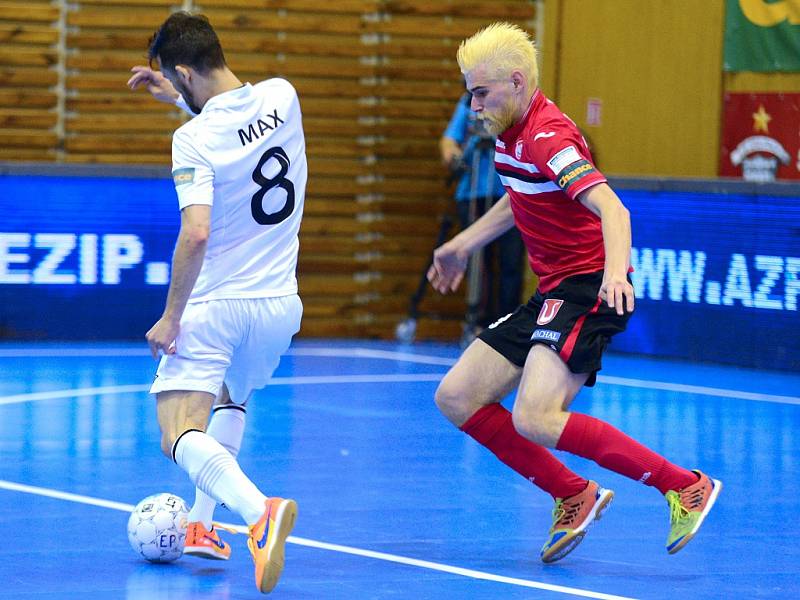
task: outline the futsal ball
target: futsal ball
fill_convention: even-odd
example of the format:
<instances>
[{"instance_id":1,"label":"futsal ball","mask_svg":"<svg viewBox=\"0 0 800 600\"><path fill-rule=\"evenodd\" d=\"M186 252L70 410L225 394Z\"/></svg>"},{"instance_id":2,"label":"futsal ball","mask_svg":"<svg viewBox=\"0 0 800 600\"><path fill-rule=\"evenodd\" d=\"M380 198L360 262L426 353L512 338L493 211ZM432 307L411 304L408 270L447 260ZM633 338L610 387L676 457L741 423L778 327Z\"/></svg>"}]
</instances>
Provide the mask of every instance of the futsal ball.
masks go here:
<instances>
[{"instance_id":1,"label":"futsal ball","mask_svg":"<svg viewBox=\"0 0 800 600\"><path fill-rule=\"evenodd\" d=\"M136 505L129 518L127 526L128 539L133 549L142 557L151 562L161 563L174 561L182 555L186 533L186 520L188 509L184 500L175 494L161 493L146 497Z\"/></svg>"}]
</instances>

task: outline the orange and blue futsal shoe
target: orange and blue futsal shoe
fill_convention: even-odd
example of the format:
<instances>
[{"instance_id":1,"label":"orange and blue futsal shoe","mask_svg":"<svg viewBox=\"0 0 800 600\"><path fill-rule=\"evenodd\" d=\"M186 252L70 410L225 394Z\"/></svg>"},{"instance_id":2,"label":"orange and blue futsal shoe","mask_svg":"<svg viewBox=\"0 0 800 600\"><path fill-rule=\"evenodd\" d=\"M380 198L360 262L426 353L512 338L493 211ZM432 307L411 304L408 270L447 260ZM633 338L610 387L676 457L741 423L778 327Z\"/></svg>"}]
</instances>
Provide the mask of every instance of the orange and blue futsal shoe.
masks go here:
<instances>
[{"instance_id":1,"label":"orange and blue futsal shoe","mask_svg":"<svg viewBox=\"0 0 800 600\"><path fill-rule=\"evenodd\" d=\"M712 479L698 470L693 471L698 477L698 481L691 485L677 491L669 490L665 496L670 509L670 529L666 544L666 549L670 554L674 554L684 547L695 535L713 506L722 488L721 480Z\"/></svg>"},{"instance_id":2,"label":"orange and blue futsal shoe","mask_svg":"<svg viewBox=\"0 0 800 600\"><path fill-rule=\"evenodd\" d=\"M563 558L576 548L585 536L590 525L601 518L602 513L612 501L615 492L603 488L593 481L589 481L588 485L583 491L568 498L557 498L555 507L553 511L553 522L548 539L541 550L541 560L546 563L552 563Z\"/></svg>"},{"instance_id":3,"label":"orange and blue futsal shoe","mask_svg":"<svg viewBox=\"0 0 800 600\"><path fill-rule=\"evenodd\" d=\"M291 499L276 498L268 498L265 502L266 508L264 513L257 523L249 528L248 546L253 557L255 565L255 584L262 593L269 593L277 584L284 566L285 544L296 520L298 508L296 502Z\"/></svg>"},{"instance_id":4,"label":"orange and blue futsal shoe","mask_svg":"<svg viewBox=\"0 0 800 600\"><path fill-rule=\"evenodd\" d=\"M231 553L231 549L230 545L222 541L218 534L213 523L210 531L206 529L202 522L193 522L187 524L186 535L183 554L207 559L220 560L229 560Z\"/></svg>"}]
</instances>

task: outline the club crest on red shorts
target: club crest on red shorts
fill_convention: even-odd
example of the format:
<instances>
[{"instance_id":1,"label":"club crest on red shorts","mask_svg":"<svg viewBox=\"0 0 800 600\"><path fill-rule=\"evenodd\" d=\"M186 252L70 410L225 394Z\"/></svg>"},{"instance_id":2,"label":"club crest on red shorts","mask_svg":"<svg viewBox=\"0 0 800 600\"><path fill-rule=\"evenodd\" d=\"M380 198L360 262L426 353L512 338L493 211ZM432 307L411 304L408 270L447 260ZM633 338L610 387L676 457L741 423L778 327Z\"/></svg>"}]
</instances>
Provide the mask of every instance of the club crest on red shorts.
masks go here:
<instances>
[{"instance_id":1,"label":"club crest on red shorts","mask_svg":"<svg viewBox=\"0 0 800 600\"><path fill-rule=\"evenodd\" d=\"M552 321L557 314L564 301L557 299L545 299L542 307L536 321L537 325L544 325Z\"/></svg>"}]
</instances>

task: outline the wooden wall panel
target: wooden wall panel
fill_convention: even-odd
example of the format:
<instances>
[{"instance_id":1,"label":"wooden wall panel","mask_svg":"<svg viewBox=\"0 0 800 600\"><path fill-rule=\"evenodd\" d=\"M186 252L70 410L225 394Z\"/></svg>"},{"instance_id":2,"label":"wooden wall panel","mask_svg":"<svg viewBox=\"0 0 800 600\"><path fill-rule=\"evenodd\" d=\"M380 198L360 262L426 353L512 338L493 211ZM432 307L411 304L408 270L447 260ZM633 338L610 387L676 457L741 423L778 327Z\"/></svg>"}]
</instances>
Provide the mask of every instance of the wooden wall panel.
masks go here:
<instances>
[{"instance_id":1,"label":"wooden wall panel","mask_svg":"<svg viewBox=\"0 0 800 600\"><path fill-rule=\"evenodd\" d=\"M33 89L20 87L14 88L10 88L0 89L0 107L7 108L17 107L24 108L45 108L52 109L56 103L56 94L50 90Z\"/></svg>"},{"instance_id":2,"label":"wooden wall panel","mask_svg":"<svg viewBox=\"0 0 800 600\"><path fill-rule=\"evenodd\" d=\"M57 30L51 26L47 25L39 25L33 24L0 22L0 43L2 43L4 48L8 48L7 44L33 44L47 46L55 44L58 40L59 34Z\"/></svg>"},{"instance_id":3,"label":"wooden wall panel","mask_svg":"<svg viewBox=\"0 0 800 600\"><path fill-rule=\"evenodd\" d=\"M59 120L57 109L59 98L54 89L58 81L57 65L60 57L55 47L60 35L57 26L61 10L48 1L34 0L26 3L0 1L0 150L0 160L40 160L47 161L56 159L59 137L57 131Z\"/></svg>"},{"instance_id":4,"label":"wooden wall panel","mask_svg":"<svg viewBox=\"0 0 800 600\"><path fill-rule=\"evenodd\" d=\"M186 119L180 110L156 102L145 94L133 94L125 86L132 65L146 63L147 44L151 35L174 7L174 3L164 0L124 1L87 0L73 3L67 17L66 45L71 49L65 60L67 88L71 91L65 102L65 136L63 147L66 154L65 161L74 162L123 164L127 162L147 164L169 164L172 131Z\"/></svg>"},{"instance_id":5,"label":"wooden wall panel","mask_svg":"<svg viewBox=\"0 0 800 600\"><path fill-rule=\"evenodd\" d=\"M41 23L48 24L58 21L60 12L59 8L49 1L37 0L26 2L18 2L0 1L0 20L7 22L16 22L28 24L33 23Z\"/></svg>"}]
</instances>

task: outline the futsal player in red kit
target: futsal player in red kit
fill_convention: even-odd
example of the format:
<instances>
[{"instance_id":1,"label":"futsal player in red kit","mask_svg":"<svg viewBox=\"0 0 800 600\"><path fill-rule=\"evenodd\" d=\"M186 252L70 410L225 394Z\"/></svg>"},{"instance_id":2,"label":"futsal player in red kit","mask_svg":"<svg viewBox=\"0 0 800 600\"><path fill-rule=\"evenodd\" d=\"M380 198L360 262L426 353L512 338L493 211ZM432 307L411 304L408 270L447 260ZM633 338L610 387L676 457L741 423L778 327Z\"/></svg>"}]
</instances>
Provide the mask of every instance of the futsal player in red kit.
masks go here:
<instances>
[{"instance_id":1,"label":"futsal player in red kit","mask_svg":"<svg viewBox=\"0 0 800 600\"><path fill-rule=\"evenodd\" d=\"M434 288L443 294L455 290L463 278L470 255L516 225L524 240L532 269L540 277L538 288L529 302L489 327L471 344L441 382L434 399L449 421L493 452L502 462L554 497L553 523L540 555L546 564L563 558L581 542L589 526L612 501L613 492L572 472L547 449L555 448L593 460L599 465L659 490L666 498L671 516L666 549L674 554L692 539L715 502L723 484L701 472L678 467L609 424L587 415L568 411L571 402L583 386L594 385L604 349L613 335L623 331L634 309L634 292L630 279L631 230L628 211L594 165L588 148L576 125L539 91L535 44L522 29L506 23L495 23L462 42L456 57L472 97L472 107L496 137L495 166L507 192L481 219L436 250L428 277ZM517 395L512 413L502 406L500 401L516 387Z\"/></svg>"}]
</instances>

